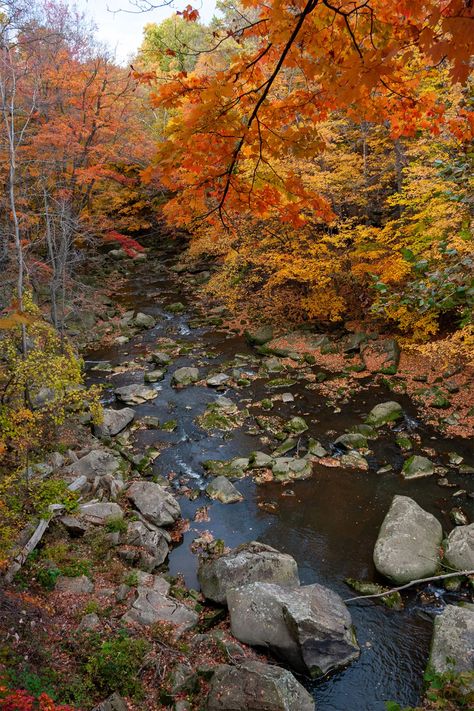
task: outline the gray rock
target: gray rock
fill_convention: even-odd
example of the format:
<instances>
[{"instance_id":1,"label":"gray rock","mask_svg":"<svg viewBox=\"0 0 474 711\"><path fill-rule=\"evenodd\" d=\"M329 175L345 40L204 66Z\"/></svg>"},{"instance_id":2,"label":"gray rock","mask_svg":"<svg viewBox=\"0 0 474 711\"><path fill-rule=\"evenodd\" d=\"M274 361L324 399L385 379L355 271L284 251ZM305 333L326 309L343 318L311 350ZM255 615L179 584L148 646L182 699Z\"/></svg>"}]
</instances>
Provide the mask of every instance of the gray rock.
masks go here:
<instances>
[{"instance_id":1,"label":"gray rock","mask_svg":"<svg viewBox=\"0 0 474 711\"><path fill-rule=\"evenodd\" d=\"M308 426L303 417L295 416L288 421L285 425L284 429L289 432L293 434L301 434L307 430L308 430Z\"/></svg>"},{"instance_id":2,"label":"gray rock","mask_svg":"<svg viewBox=\"0 0 474 711\"><path fill-rule=\"evenodd\" d=\"M127 491L127 496L148 521L158 526L164 526L173 524L181 515L180 506L174 497L165 489L158 484L146 481L136 481L131 484Z\"/></svg>"},{"instance_id":3,"label":"gray rock","mask_svg":"<svg viewBox=\"0 0 474 711\"><path fill-rule=\"evenodd\" d=\"M434 575L440 561L440 546L442 539L442 527L436 518L421 508L413 499L403 496L395 496L382 524L374 549L374 563L378 571L398 584L402 584Z\"/></svg>"},{"instance_id":4,"label":"gray rock","mask_svg":"<svg viewBox=\"0 0 474 711\"><path fill-rule=\"evenodd\" d=\"M294 589L286 588L270 583L255 582L229 591L227 595L232 632L237 639L252 646L265 647L299 672L315 677L321 676L348 663L358 657L359 651L352 626L350 613L339 595L323 586L316 584Z\"/></svg>"},{"instance_id":5,"label":"gray rock","mask_svg":"<svg viewBox=\"0 0 474 711\"><path fill-rule=\"evenodd\" d=\"M86 524L78 518L71 515L61 516L60 520L61 524L65 527L68 533L73 537L78 537L82 536L86 532L87 528Z\"/></svg>"},{"instance_id":6,"label":"gray rock","mask_svg":"<svg viewBox=\"0 0 474 711\"><path fill-rule=\"evenodd\" d=\"M310 438L308 442L308 456L314 456L320 458L327 456L328 452L326 450L319 441Z\"/></svg>"},{"instance_id":7,"label":"gray rock","mask_svg":"<svg viewBox=\"0 0 474 711\"><path fill-rule=\"evenodd\" d=\"M274 462L274 458L267 454L263 452L257 451L253 451L250 456L250 464L252 468L268 468L272 466Z\"/></svg>"},{"instance_id":8,"label":"gray rock","mask_svg":"<svg viewBox=\"0 0 474 711\"><path fill-rule=\"evenodd\" d=\"M312 473L312 463L307 459L301 459L294 457L276 457L272 466L272 471L274 478L278 481L282 482L300 479L304 479L310 477Z\"/></svg>"},{"instance_id":9,"label":"gray rock","mask_svg":"<svg viewBox=\"0 0 474 711\"><path fill-rule=\"evenodd\" d=\"M163 366L167 366L172 362L172 358L167 352L163 351L156 351L151 354L151 358L153 362L159 365Z\"/></svg>"},{"instance_id":10,"label":"gray rock","mask_svg":"<svg viewBox=\"0 0 474 711\"><path fill-rule=\"evenodd\" d=\"M143 625L151 625L158 622L173 625L175 636L177 638L197 624L199 620L198 614L175 599L169 598L161 593L147 587L139 587L137 590L137 596L132 606L122 619L127 622L136 622Z\"/></svg>"},{"instance_id":11,"label":"gray rock","mask_svg":"<svg viewBox=\"0 0 474 711\"><path fill-rule=\"evenodd\" d=\"M414 455L406 460L402 469L402 473L405 479L414 479L433 475L435 470L434 464L427 457L416 455Z\"/></svg>"},{"instance_id":12,"label":"gray rock","mask_svg":"<svg viewBox=\"0 0 474 711\"><path fill-rule=\"evenodd\" d=\"M57 452L52 452L50 456L49 457L50 462L53 469L54 470L60 469L65 463L65 458L61 453Z\"/></svg>"},{"instance_id":13,"label":"gray rock","mask_svg":"<svg viewBox=\"0 0 474 711\"><path fill-rule=\"evenodd\" d=\"M211 387L218 387L223 385L227 383L231 378L225 373L219 373L214 375L207 379L206 384Z\"/></svg>"},{"instance_id":14,"label":"gray rock","mask_svg":"<svg viewBox=\"0 0 474 711\"><path fill-rule=\"evenodd\" d=\"M257 661L248 661L238 666L222 665L218 667L211 680L209 693L206 707L208 711L314 711L315 705L311 696L289 671L275 666Z\"/></svg>"},{"instance_id":15,"label":"gray rock","mask_svg":"<svg viewBox=\"0 0 474 711\"><path fill-rule=\"evenodd\" d=\"M371 410L365 423L377 428L389 423L397 421L403 417L403 410L400 404L394 401L388 401L377 405Z\"/></svg>"},{"instance_id":16,"label":"gray rock","mask_svg":"<svg viewBox=\"0 0 474 711\"><path fill-rule=\"evenodd\" d=\"M138 552L136 558L139 564L148 571L152 571L164 562L169 552L169 546L170 538L168 533L162 529L158 528L147 522L143 521L134 521L129 524L127 531L126 538L128 545L132 545L144 550L146 555L142 552Z\"/></svg>"},{"instance_id":17,"label":"gray rock","mask_svg":"<svg viewBox=\"0 0 474 711\"><path fill-rule=\"evenodd\" d=\"M67 487L69 491L84 493L90 489L90 485L86 476L82 475L74 479Z\"/></svg>"},{"instance_id":18,"label":"gray rock","mask_svg":"<svg viewBox=\"0 0 474 711\"><path fill-rule=\"evenodd\" d=\"M103 420L101 424L95 427L95 433L99 436L114 436L121 432L124 429L132 422L135 416L135 411L131 408L127 407L119 410L109 409L103 409Z\"/></svg>"},{"instance_id":19,"label":"gray rock","mask_svg":"<svg viewBox=\"0 0 474 711\"><path fill-rule=\"evenodd\" d=\"M119 694L115 692L105 700L95 707L92 711L128 711L128 706L123 698Z\"/></svg>"},{"instance_id":20,"label":"gray rock","mask_svg":"<svg viewBox=\"0 0 474 711\"><path fill-rule=\"evenodd\" d=\"M156 370L149 371L145 373L144 377L144 381L147 383L153 383L158 382L164 379L164 375L165 375L164 371L159 369L154 369Z\"/></svg>"},{"instance_id":21,"label":"gray rock","mask_svg":"<svg viewBox=\"0 0 474 711\"><path fill-rule=\"evenodd\" d=\"M94 586L91 580L87 576L84 575L76 577L59 576L56 581L56 590L69 594L75 594L79 595L92 593L94 589Z\"/></svg>"},{"instance_id":22,"label":"gray rock","mask_svg":"<svg viewBox=\"0 0 474 711\"><path fill-rule=\"evenodd\" d=\"M168 595L171 585L165 578L160 575L154 575L148 572L145 572L141 570L132 571L137 579L137 585L141 587L149 587L164 595Z\"/></svg>"},{"instance_id":23,"label":"gray rock","mask_svg":"<svg viewBox=\"0 0 474 711\"><path fill-rule=\"evenodd\" d=\"M273 329L270 325L266 325L258 328L254 330L249 330L245 331L245 336L248 342L253 345L263 345L268 342L272 340L274 334Z\"/></svg>"},{"instance_id":24,"label":"gray rock","mask_svg":"<svg viewBox=\"0 0 474 711\"><path fill-rule=\"evenodd\" d=\"M85 476L88 482L92 482L98 477L102 477L108 474L115 475L121 470L121 459L108 450L102 449L92 449L89 453L67 466L65 470L66 474L73 475L77 477Z\"/></svg>"},{"instance_id":25,"label":"gray rock","mask_svg":"<svg viewBox=\"0 0 474 711\"><path fill-rule=\"evenodd\" d=\"M158 396L158 391L152 388L139 384L131 384L117 388L114 392L118 399L125 403L130 405L135 404L141 404L147 401L154 399Z\"/></svg>"},{"instance_id":26,"label":"gray rock","mask_svg":"<svg viewBox=\"0 0 474 711\"><path fill-rule=\"evenodd\" d=\"M447 539L445 550L445 558L449 566L457 570L474 570L474 523L468 525L458 526L452 530Z\"/></svg>"},{"instance_id":27,"label":"gray rock","mask_svg":"<svg viewBox=\"0 0 474 711\"><path fill-rule=\"evenodd\" d=\"M172 378L172 382L177 385L188 385L197 382L199 379L199 370L194 367L181 367L176 370L173 374Z\"/></svg>"},{"instance_id":28,"label":"gray rock","mask_svg":"<svg viewBox=\"0 0 474 711\"><path fill-rule=\"evenodd\" d=\"M156 325L156 321L154 317L148 314L143 313L139 311L133 320L133 325L139 328L149 329L154 327Z\"/></svg>"},{"instance_id":29,"label":"gray rock","mask_svg":"<svg viewBox=\"0 0 474 711\"><path fill-rule=\"evenodd\" d=\"M367 449L368 445L367 440L365 436L359 433L346 433L337 438L334 443L342 446L347 449Z\"/></svg>"},{"instance_id":30,"label":"gray rock","mask_svg":"<svg viewBox=\"0 0 474 711\"><path fill-rule=\"evenodd\" d=\"M350 334L342 350L346 353L359 352L362 344L367 341L367 337L365 333L359 332Z\"/></svg>"},{"instance_id":31,"label":"gray rock","mask_svg":"<svg viewBox=\"0 0 474 711\"><path fill-rule=\"evenodd\" d=\"M201 559L198 568L198 577L203 595L207 598L221 604L226 604L228 590L256 581L277 583L282 586L299 587L299 579L296 561L292 556L281 552L265 544L256 541L252 541L235 548L231 552L216 559Z\"/></svg>"},{"instance_id":32,"label":"gray rock","mask_svg":"<svg viewBox=\"0 0 474 711\"><path fill-rule=\"evenodd\" d=\"M211 482L210 482L206 488L207 495L212 499L220 501L222 503L226 504L238 502L243 500L243 496L229 480L229 479L224 476L218 476Z\"/></svg>"},{"instance_id":33,"label":"gray rock","mask_svg":"<svg viewBox=\"0 0 474 711\"><path fill-rule=\"evenodd\" d=\"M435 618L429 665L438 673L453 671L457 673L470 672L474 669L474 610L472 606L459 607L452 605L447 605L443 612Z\"/></svg>"},{"instance_id":34,"label":"gray rock","mask_svg":"<svg viewBox=\"0 0 474 711\"><path fill-rule=\"evenodd\" d=\"M79 624L77 629L79 632L84 631L90 631L99 628L101 625L100 619L97 614L91 613L83 616Z\"/></svg>"},{"instance_id":35,"label":"gray rock","mask_svg":"<svg viewBox=\"0 0 474 711\"><path fill-rule=\"evenodd\" d=\"M90 502L80 506L79 510L80 516L90 523L97 525L104 525L111 519L123 518L123 510L117 503L111 502Z\"/></svg>"}]
</instances>

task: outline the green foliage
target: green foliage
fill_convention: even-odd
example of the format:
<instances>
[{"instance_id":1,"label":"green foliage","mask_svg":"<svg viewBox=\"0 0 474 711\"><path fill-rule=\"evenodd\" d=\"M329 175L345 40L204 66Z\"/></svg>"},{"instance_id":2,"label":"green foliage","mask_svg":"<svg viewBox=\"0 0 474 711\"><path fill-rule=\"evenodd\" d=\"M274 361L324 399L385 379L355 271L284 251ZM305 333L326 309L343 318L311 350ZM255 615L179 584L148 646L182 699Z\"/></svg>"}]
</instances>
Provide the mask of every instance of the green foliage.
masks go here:
<instances>
[{"instance_id":1,"label":"green foliage","mask_svg":"<svg viewBox=\"0 0 474 711\"><path fill-rule=\"evenodd\" d=\"M85 669L87 674L97 690L105 694L117 692L126 696L140 697L142 690L139 674L144 662L145 657L149 649L149 643L143 639L136 639L121 635L113 639L104 641L97 650L92 653L85 664Z\"/></svg>"},{"instance_id":2,"label":"green foliage","mask_svg":"<svg viewBox=\"0 0 474 711\"><path fill-rule=\"evenodd\" d=\"M48 508L50 504L62 504L65 508L65 510L68 514L78 509L78 494L69 490L65 481L60 479L49 479L41 481L32 482L30 489L31 502L35 512L42 517L49 515Z\"/></svg>"},{"instance_id":3,"label":"green foliage","mask_svg":"<svg viewBox=\"0 0 474 711\"><path fill-rule=\"evenodd\" d=\"M127 522L123 518L119 517L112 517L107 520L106 525L106 531L110 533L116 532L121 533L125 533L127 530Z\"/></svg>"},{"instance_id":4,"label":"green foliage","mask_svg":"<svg viewBox=\"0 0 474 711\"><path fill-rule=\"evenodd\" d=\"M386 711L433 711L437 710L444 711L459 711L463 709L473 709L474 695L473 689L474 681L474 671L458 673L452 670L439 674L429 667L424 674L425 688L425 696L421 706L415 708L409 707L401 707L397 702L391 701L386 702Z\"/></svg>"}]
</instances>

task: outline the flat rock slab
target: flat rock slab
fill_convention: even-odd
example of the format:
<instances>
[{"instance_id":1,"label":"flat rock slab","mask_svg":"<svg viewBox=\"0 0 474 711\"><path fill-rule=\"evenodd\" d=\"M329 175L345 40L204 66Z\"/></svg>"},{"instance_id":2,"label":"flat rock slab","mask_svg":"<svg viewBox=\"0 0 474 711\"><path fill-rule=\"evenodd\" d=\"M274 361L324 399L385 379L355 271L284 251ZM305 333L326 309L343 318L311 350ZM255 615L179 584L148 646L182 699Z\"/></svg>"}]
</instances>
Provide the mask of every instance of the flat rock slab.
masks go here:
<instances>
[{"instance_id":1,"label":"flat rock slab","mask_svg":"<svg viewBox=\"0 0 474 711\"><path fill-rule=\"evenodd\" d=\"M227 591L227 596L232 632L239 641L258 647L264 647L288 664L298 672L317 678L347 664L359 656L359 651L352 625L350 613L339 595L323 586L315 584L293 589L270 583L257 582Z\"/></svg>"},{"instance_id":2,"label":"flat rock slab","mask_svg":"<svg viewBox=\"0 0 474 711\"><path fill-rule=\"evenodd\" d=\"M299 581L297 564L294 558L265 544L254 541L242 545L234 549L229 553L215 559L200 559L198 571L198 577L203 595L208 599L221 604L226 604L228 590L253 582L258 581L277 583L282 586L299 587Z\"/></svg>"},{"instance_id":3,"label":"flat rock slab","mask_svg":"<svg viewBox=\"0 0 474 711\"><path fill-rule=\"evenodd\" d=\"M178 601L170 598L155 590L145 587L139 587L137 590L137 597L129 611L124 615L123 620L127 622L135 622L144 625L151 625L158 622L172 625L174 629L175 638L177 638L197 624L199 620L198 614Z\"/></svg>"},{"instance_id":4,"label":"flat rock slab","mask_svg":"<svg viewBox=\"0 0 474 711\"><path fill-rule=\"evenodd\" d=\"M217 387L221 386L225 384L230 380L230 376L224 373L219 373L210 377L206 380L206 384L211 387Z\"/></svg>"},{"instance_id":5,"label":"flat rock slab","mask_svg":"<svg viewBox=\"0 0 474 711\"><path fill-rule=\"evenodd\" d=\"M435 466L429 459L423 456L415 455L406 460L402 469L402 474L405 479L411 479L420 478L433 475L435 471Z\"/></svg>"},{"instance_id":6,"label":"flat rock slab","mask_svg":"<svg viewBox=\"0 0 474 711\"><path fill-rule=\"evenodd\" d=\"M147 401L154 399L158 396L158 391L152 388L139 384L132 384L117 388L114 392L117 398L126 404L141 404Z\"/></svg>"},{"instance_id":7,"label":"flat rock slab","mask_svg":"<svg viewBox=\"0 0 474 711\"><path fill-rule=\"evenodd\" d=\"M108 409L103 409L103 420L100 425L96 426L95 431L98 436L114 436L118 434L132 422L135 416L135 411L131 408L126 407L120 410Z\"/></svg>"},{"instance_id":8,"label":"flat rock slab","mask_svg":"<svg viewBox=\"0 0 474 711\"><path fill-rule=\"evenodd\" d=\"M452 530L448 537L445 548L445 559L451 567L457 570L474 570L474 522L473 524L457 527Z\"/></svg>"},{"instance_id":9,"label":"flat rock slab","mask_svg":"<svg viewBox=\"0 0 474 711\"><path fill-rule=\"evenodd\" d=\"M60 592L77 595L88 594L92 593L94 589L94 585L90 579L87 576L84 575L76 577L59 576L56 581L55 589Z\"/></svg>"},{"instance_id":10,"label":"flat rock slab","mask_svg":"<svg viewBox=\"0 0 474 711\"><path fill-rule=\"evenodd\" d=\"M413 499L403 496L395 496L383 522L375 545L373 558L376 568L380 573L398 584L402 584L434 575L440 561L440 547L443 533L441 525L436 518L421 508Z\"/></svg>"},{"instance_id":11,"label":"flat rock slab","mask_svg":"<svg viewBox=\"0 0 474 711\"><path fill-rule=\"evenodd\" d=\"M100 448L92 450L78 460L67 466L65 470L67 474L78 477L85 476L88 481L92 482L98 477L102 477L109 474L113 476L117 474L120 470L122 465L122 460L113 453L108 450Z\"/></svg>"},{"instance_id":12,"label":"flat rock slab","mask_svg":"<svg viewBox=\"0 0 474 711\"><path fill-rule=\"evenodd\" d=\"M138 481L132 483L128 489L126 495L145 518L157 526L162 526L171 525L180 517L181 513L180 507L176 499L165 489L159 485L152 482L144 481Z\"/></svg>"},{"instance_id":13,"label":"flat rock slab","mask_svg":"<svg viewBox=\"0 0 474 711\"><path fill-rule=\"evenodd\" d=\"M221 503L228 504L242 501L244 497L242 495L232 483L224 476L217 476L206 488L206 494L212 499L220 501Z\"/></svg>"},{"instance_id":14,"label":"flat rock slab","mask_svg":"<svg viewBox=\"0 0 474 711\"><path fill-rule=\"evenodd\" d=\"M96 525L105 525L108 520L114 519L123 518L123 510L117 503L111 502L92 502L81 505L79 509L80 516L87 521Z\"/></svg>"},{"instance_id":15,"label":"flat rock slab","mask_svg":"<svg viewBox=\"0 0 474 711\"><path fill-rule=\"evenodd\" d=\"M256 661L248 661L238 666L222 665L218 667L211 680L207 704L207 711L315 711L315 705L311 696L289 671L278 667Z\"/></svg>"},{"instance_id":16,"label":"flat rock slab","mask_svg":"<svg viewBox=\"0 0 474 711\"><path fill-rule=\"evenodd\" d=\"M474 606L459 607L454 605L447 605L443 612L435 618L433 636L429 664L437 673L452 671L457 673L470 672L474 669Z\"/></svg>"}]
</instances>

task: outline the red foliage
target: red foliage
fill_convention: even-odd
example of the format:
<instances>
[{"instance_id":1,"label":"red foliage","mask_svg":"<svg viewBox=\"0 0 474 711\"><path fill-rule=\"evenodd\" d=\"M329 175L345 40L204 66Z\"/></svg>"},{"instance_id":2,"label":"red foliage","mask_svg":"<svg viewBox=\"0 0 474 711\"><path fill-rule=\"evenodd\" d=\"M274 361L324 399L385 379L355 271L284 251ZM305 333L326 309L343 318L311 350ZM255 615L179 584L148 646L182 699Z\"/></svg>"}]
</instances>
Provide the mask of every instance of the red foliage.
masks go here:
<instances>
[{"instance_id":1,"label":"red foliage","mask_svg":"<svg viewBox=\"0 0 474 711\"><path fill-rule=\"evenodd\" d=\"M122 234L114 230L110 230L103 237L105 241L110 242L118 242L128 256L133 257L138 253L144 251L144 247L132 238Z\"/></svg>"},{"instance_id":2,"label":"red foliage","mask_svg":"<svg viewBox=\"0 0 474 711\"><path fill-rule=\"evenodd\" d=\"M47 694L42 693L37 699L24 690L8 690L4 687L0 687L0 709L3 711L74 711L73 707L65 705L57 705Z\"/></svg>"}]
</instances>

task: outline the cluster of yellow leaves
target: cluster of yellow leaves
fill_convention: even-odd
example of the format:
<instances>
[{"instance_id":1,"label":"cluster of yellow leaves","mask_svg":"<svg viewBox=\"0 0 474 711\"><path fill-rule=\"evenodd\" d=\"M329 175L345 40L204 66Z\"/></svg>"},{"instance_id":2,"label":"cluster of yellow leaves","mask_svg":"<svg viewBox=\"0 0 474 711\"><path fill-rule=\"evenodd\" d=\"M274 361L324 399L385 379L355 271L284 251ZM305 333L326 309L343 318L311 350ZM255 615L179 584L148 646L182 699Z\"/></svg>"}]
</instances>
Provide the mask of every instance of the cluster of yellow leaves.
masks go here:
<instances>
[{"instance_id":1,"label":"cluster of yellow leaves","mask_svg":"<svg viewBox=\"0 0 474 711\"><path fill-rule=\"evenodd\" d=\"M86 391L83 385L81 362L66 339L62 339L52 326L43 320L38 308L33 302L30 291L23 296L23 308L28 320L27 325L15 323L14 327L4 333L0 341L0 391L1 395L0 416L0 444L4 457L12 458L16 463L23 463L28 452L42 447L47 440L46 435L63 423L68 412L90 406L96 418L100 418L100 408L97 391ZM26 342L26 353L22 348Z\"/></svg>"}]
</instances>

